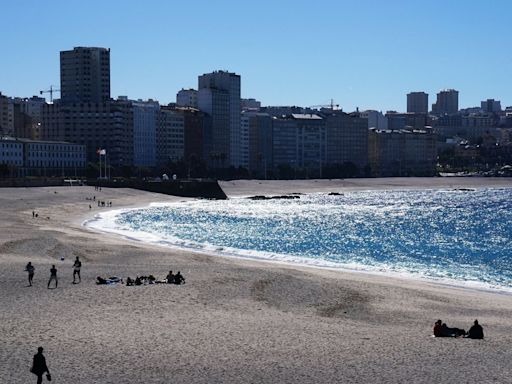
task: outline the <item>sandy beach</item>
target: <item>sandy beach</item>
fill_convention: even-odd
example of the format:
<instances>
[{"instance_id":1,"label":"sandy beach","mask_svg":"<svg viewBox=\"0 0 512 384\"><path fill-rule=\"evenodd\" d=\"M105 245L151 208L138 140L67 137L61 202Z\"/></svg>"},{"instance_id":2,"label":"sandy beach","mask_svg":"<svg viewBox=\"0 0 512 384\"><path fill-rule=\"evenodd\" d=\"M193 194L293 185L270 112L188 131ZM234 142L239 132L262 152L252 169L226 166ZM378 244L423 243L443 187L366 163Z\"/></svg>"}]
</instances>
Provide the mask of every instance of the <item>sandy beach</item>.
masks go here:
<instances>
[{"instance_id":1,"label":"sandy beach","mask_svg":"<svg viewBox=\"0 0 512 384\"><path fill-rule=\"evenodd\" d=\"M127 189L105 189L96 192L94 187L2 188L0 195L0 383L36 383L36 377L28 371L38 346L42 346L55 383L469 383L512 383L512 294L442 285L435 282L314 268L202 254L150 245L87 229L81 223L108 209L145 206L153 202L175 202L187 199ZM228 196L394 189L512 187L512 178L391 178L371 179L289 181L233 181L220 183ZM163 279L169 270L182 271L187 281L186 285L100 286L95 284L96 276L120 276L153 275ZM434 320L441 319L452 326L468 329L475 318L483 325L486 338L482 340L431 337ZM77 255L82 261L82 283L72 285L73 261ZM59 284L58 289L46 289L52 263L58 268ZM34 285L29 287L24 267L30 260L35 267ZM98 207L93 198L113 202L113 208Z\"/></svg>"}]
</instances>

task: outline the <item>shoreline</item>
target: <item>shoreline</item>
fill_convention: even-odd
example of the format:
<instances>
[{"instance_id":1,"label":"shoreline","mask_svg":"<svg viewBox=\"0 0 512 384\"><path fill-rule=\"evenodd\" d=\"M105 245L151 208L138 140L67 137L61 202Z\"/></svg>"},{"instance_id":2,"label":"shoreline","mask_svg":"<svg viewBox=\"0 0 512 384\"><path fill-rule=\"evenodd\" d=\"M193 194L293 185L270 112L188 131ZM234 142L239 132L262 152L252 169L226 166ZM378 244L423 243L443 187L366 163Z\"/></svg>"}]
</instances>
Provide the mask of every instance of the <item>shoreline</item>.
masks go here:
<instances>
[{"instance_id":1,"label":"shoreline","mask_svg":"<svg viewBox=\"0 0 512 384\"><path fill-rule=\"evenodd\" d=\"M470 291L485 292L512 295L512 287L502 286L475 280L470 281L421 275L406 271L387 270L383 267L366 265L350 266L340 263L314 259L303 256L279 254L251 250L233 249L229 247L203 244L197 247L175 243L171 240L166 240L159 236L148 237L149 233L141 231L125 230L92 224L103 220L108 222L108 218L97 217L102 215L117 216L125 212L147 209L156 206L168 206L182 203L177 201L167 203L155 202L142 206L136 206L104 211L98 214L94 218L83 221L82 226L93 232L108 234L112 236L119 237L131 242L166 248L171 250L197 253L207 256L241 260L246 260L287 266L291 267L312 268L352 274L363 274L413 282L424 282L439 285L443 287L466 289ZM512 189L512 187L483 187L480 189ZM373 191L373 189L352 191L346 193L369 191ZM326 194L324 192L307 192L303 195L318 193ZM247 199L247 196L237 196L233 198ZM445 189L432 188L433 191L444 191ZM185 243L181 238L175 240ZM459 191L456 189L448 191Z\"/></svg>"},{"instance_id":2,"label":"shoreline","mask_svg":"<svg viewBox=\"0 0 512 384\"><path fill-rule=\"evenodd\" d=\"M3 213L0 223L0 341L0 369L6 382L17 384L29 382L34 378L28 369L38 345L42 345L54 380L84 384L95 382L157 383L175 381L187 383L233 383L248 382L271 383L328 383L333 382L366 383L451 383L460 381L462 371L466 382L510 382L510 346L512 342L512 296L502 293L443 286L438 283L227 257L220 257L129 241L115 235L93 232L81 226L82 221L108 209L89 206L89 197L113 202L112 210L146 205L152 202L180 202L188 199L124 189L105 189L97 193L92 186L0 189L0 203ZM392 179L356 180L318 181L285 182L237 181L220 183L229 196L301 192L334 192L341 188L367 188L384 189L409 183L412 189L438 184L434 180ZM159 279L170 270L182 272L188 281L182 286L104 287L95 284L96 276L129 276L154 274ZM449 325L467 329L475 318L483 325L486 338L482 341L431 337L433 322L441 318ZM483 179L451 185L512 186L512 181ZM51 264L56 264L59 272L59 288L47 290L46 285ZM72 262L77 255L82 261L82 283L72 284ZM23 267L31 260L36 269L33 287L28 288ZM32 211L38 212L39 218L32 218Z\"/></svg>"}]
</instances>

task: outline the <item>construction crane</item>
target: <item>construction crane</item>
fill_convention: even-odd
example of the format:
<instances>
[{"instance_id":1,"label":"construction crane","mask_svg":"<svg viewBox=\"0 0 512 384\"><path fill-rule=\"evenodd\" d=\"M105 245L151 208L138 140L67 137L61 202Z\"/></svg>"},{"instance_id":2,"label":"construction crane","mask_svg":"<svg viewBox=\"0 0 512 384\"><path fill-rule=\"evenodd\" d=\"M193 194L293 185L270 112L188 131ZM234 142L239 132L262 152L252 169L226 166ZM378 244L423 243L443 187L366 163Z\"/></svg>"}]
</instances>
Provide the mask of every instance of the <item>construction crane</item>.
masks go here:
<instances>
[{"instance_id":1,"label":"construction crane","mask_svg":"<svg viewBox=\"0 0 512 384\"><path fill-rule=\"evenodd\" d=\"M49 93L50 95L50 102L53 103L53 93L56 92L60 92L60 89L54 89L51 85L49 90L42 90L40 91L40 95L43 95L43 93Z\"/></svg>"},{"instance_id":2,"label":"construction crane","mask_svg":"<svg viewBox=\"0 0 512 384\"><path fill-rule=\"evenodd\" d=\"M316 105L311 106L308 108L315 108L313 109L323 108L327 108L332 110L339 109L339 104L334 104L334 100L332 98L330 104Z\"/></svg>"}]
</instances>

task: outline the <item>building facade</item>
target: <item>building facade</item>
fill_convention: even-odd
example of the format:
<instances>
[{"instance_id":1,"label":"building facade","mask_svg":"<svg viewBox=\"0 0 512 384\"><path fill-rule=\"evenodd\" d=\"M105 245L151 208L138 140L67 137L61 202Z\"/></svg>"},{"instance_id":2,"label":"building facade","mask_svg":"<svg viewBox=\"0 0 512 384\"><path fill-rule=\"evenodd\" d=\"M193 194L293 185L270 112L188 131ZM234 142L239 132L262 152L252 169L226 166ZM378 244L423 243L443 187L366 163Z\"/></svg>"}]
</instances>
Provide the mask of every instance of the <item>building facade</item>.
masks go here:
<instances>
[{"instance_id":1,"label":"building facade","mask_svg":"<svg viewBox=\"0 0 512 384\"><path fill-rule=\"evenodd\" d=\"M185 143L185 119L184 115L173 108L162 107L158 113L157 122L156 141L157 145L156 152L157 165L164 166L171 162L176 162L182 160L184 157Z\"/></svg>"},{"instance_id":2,"label":"building facade","mask_svg":"<svg viewBox=\"0 0 512 384\"><path fill-rule=\"evenodd\" d=\"M62 103L57 101L52 104L44 104L43 111L42 137L44 140L63 141L85 145L87 161L93 163L99 162L97 150L105 148L108 164L115 167L132 166L134 153L133 124L133 114L131 102L123 97L117 100L112 100L102 103Z\"/></svg>"},{"instance_id":3,"label":"building facade","mask_svg":"<svg viewBox=\"0 0 512 384\"><path fill-rule=\"evenodd\" d=\"M214 156L219 156L223 159L220 164L223 168L229 165L236 167L240 166L240 141L241 137L240 132L241 92L240 88L241 86L240 76L234 73L223 71L217 71L210 73L201 75L198 79L198 108L202 111L209 114L212 120L211 133L211 137L205 137L205 139L212 139L210 150Z\"/></svg>"},{"instance_id":4,"label":"building facade","mask_svg":"<svg viewBox=\"0 0 512 384\"><path fill-rule=\"evenodd\" d=\"M459 108L458 107L458 91L453 89L448 89L442 90L437 94L437 101L432 106L432 113L437 115L450 114L454 114L458 113Z\"/></svg>"},{"instance_id":5,"label":"building facade","mask_svg":"<svg viewBox=\"0 0 512 384\"><path fill-rule=\"evenodd\" d=\"M428 94L424 92L412 92L407 95L407 112L412 113L419 113L428 114Z\"/></svg>"},{"instance_id":6,"label":"building facade","mask_svg":"<svg viewBox=\"0 0 512 384\"><path fill-rule=\"evenodd\" d=\"M399 176L431 176L435 175L436 169L437 153L436 146L436 136L430 129L424 130L416 130L410 129L381 131L383 130L370 129L368 145L368 154L371 170L373 175L378 177Z\"/></svg>"},{"instance_id":7,"label":"building facade","mask_svg":"<svg viewBox=\"0 0 512 384\"><path fill-rule=\"evenodd\" d=\"M488 99L486 100L481 102L481 108L484 113L498 113L502 111L501 104L501 102L497 100L492 99Z\"/></svg>"},{"instance_id":8,"label":"building facade","mask_svg":"<svg viewBox=\"0 0 512 384\"><path fill-rule=\"evenodd\" d=\"M14 132L14 106L13 99L4 95L3 96L0 91L0 136L12 136Z\"/></svg>"},{"instance_id":9,"label":"building facade","mask_svg":"<svg viewBox=\"0 0 512 384\"><path fill-rule=\"evenodd\" d=\"M66 142L44 141L38 141L27 139L19 139L4 137L0 141L0 163L11 167L15 171L10 176L45 176L49 177L72 176L76 176L81 174L86 165L85 146Z\"/></svg>"},{"instance_id":10,"label":"building facade","mask_svg":"<svg viewBox=\"0 0 512 384\"><path fill-rule=\"evenodd\" d=\"M193 89L182 89L177 93L176 100L176 106L179 107L183 107L198 108L198 101L197 90Z\"/></svg>"},{"instance_id":11,"label":"building facade","mask_svg":"<svg viewBox=\"0 0 512 384\"><path fill-rule=\"evenodd\" d=\"M357 113L348 114L341 111L331 111L333 112L323 114L326 127L326 162L329 164L341 164L349 162L355 164L361 171L368 163L368 120Z\"/></svg>"},{"instance_id":12,"label":"building facade","mask_svg":"<svg viewBox=\"0 0 512 384\"><path fill-rule=\"evenodd\" d=\"M62 102L78 103L82 102L101 103L108 101L110 98L110 49L94 47L76 47L72 50L64 51L60 51L60 66L61 98Z\"/></svg>"},{"instance_id":13,"label":"building facade","mask_svg":"<svg viewBox=\"0 0 512 384\"><path fill-rule=\"evenodd\" d=\"M326 129L324 120L321 116L314 114L293 114L282 118L275 118L272 120L273 124L273 156L274 167L287 166L296 170L300 169L305 171L309 177L322 177L322 167L327 163L327 152Z\"/></svg>"},{"instance_id":14,"label":"building facade","mask_svg":"<svg viewBox=\"0 0 512 384\"><path fill-rule=\"evenodd\" d=\"M137 167L152 167L156 166L156 142L157 118L160 107L158 103L152 100L145 101L139 100L137 101L132 101L133 125L133 165Z\"/></svg>"}]
</instances>

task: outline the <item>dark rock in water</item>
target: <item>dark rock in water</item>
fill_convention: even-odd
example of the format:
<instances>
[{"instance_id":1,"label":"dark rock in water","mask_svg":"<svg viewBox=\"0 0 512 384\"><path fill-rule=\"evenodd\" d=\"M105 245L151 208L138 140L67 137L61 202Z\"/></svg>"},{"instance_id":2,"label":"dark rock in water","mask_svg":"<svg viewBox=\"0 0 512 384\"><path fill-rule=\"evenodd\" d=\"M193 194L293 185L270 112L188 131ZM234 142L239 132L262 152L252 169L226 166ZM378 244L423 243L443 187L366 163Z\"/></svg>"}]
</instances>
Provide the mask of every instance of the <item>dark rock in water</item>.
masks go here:
<instances>
[{"instance_id":1,"label":"dark rock in water","mask_svg":"<svg viewBox=\"0 0 512 384\"><path fill-rule=\"evenodd\" d=\"M331 192L327 195L332 196L343 196L343 194L341 193L335 192Z\"/></svg>"},{"instance_id":2,"label":"dark rock in water","mask_svg":"<svg viewBox=\"0 0 512 384\"><path fill-rule=\"evenodd\" d=\"M300 196L294 195L283 195L281 196L274 196L270 198L272 199L300 199Z\"/></svg>"},{"instance_id":3,"label":"dark rock in water","mask_svg":"<svg viewBox=\"0 0 512 384\"><path fill-rule=\"evenodd\" d=\"M248 197L248 199L253 200L267 200L271 198L261 195L257 195L255 196Z\"/></svg>"},{"instance_id":4,"label":"dark rock in water","mask_svg":"<svg viewBox=\"0 0 512 384\"><path fill-rule=\"evenodd\" d=\"M300 199L300 196L296 195L287 195L273 196L269 196L258 195L254 196L248 197L248 199L253 200L263 200L282 199Z\"/></svg>"},{"instance_id":5,"label":"dark rock in water","mask_svg":"<svg viewBox=\"0 0 512 384\"><path fill-rule=\"evenodd\" d=\"M475 191L475 189L469 188L455 188L454 191L464 191L466 192Z\"/></svg>"}]
</instances>

